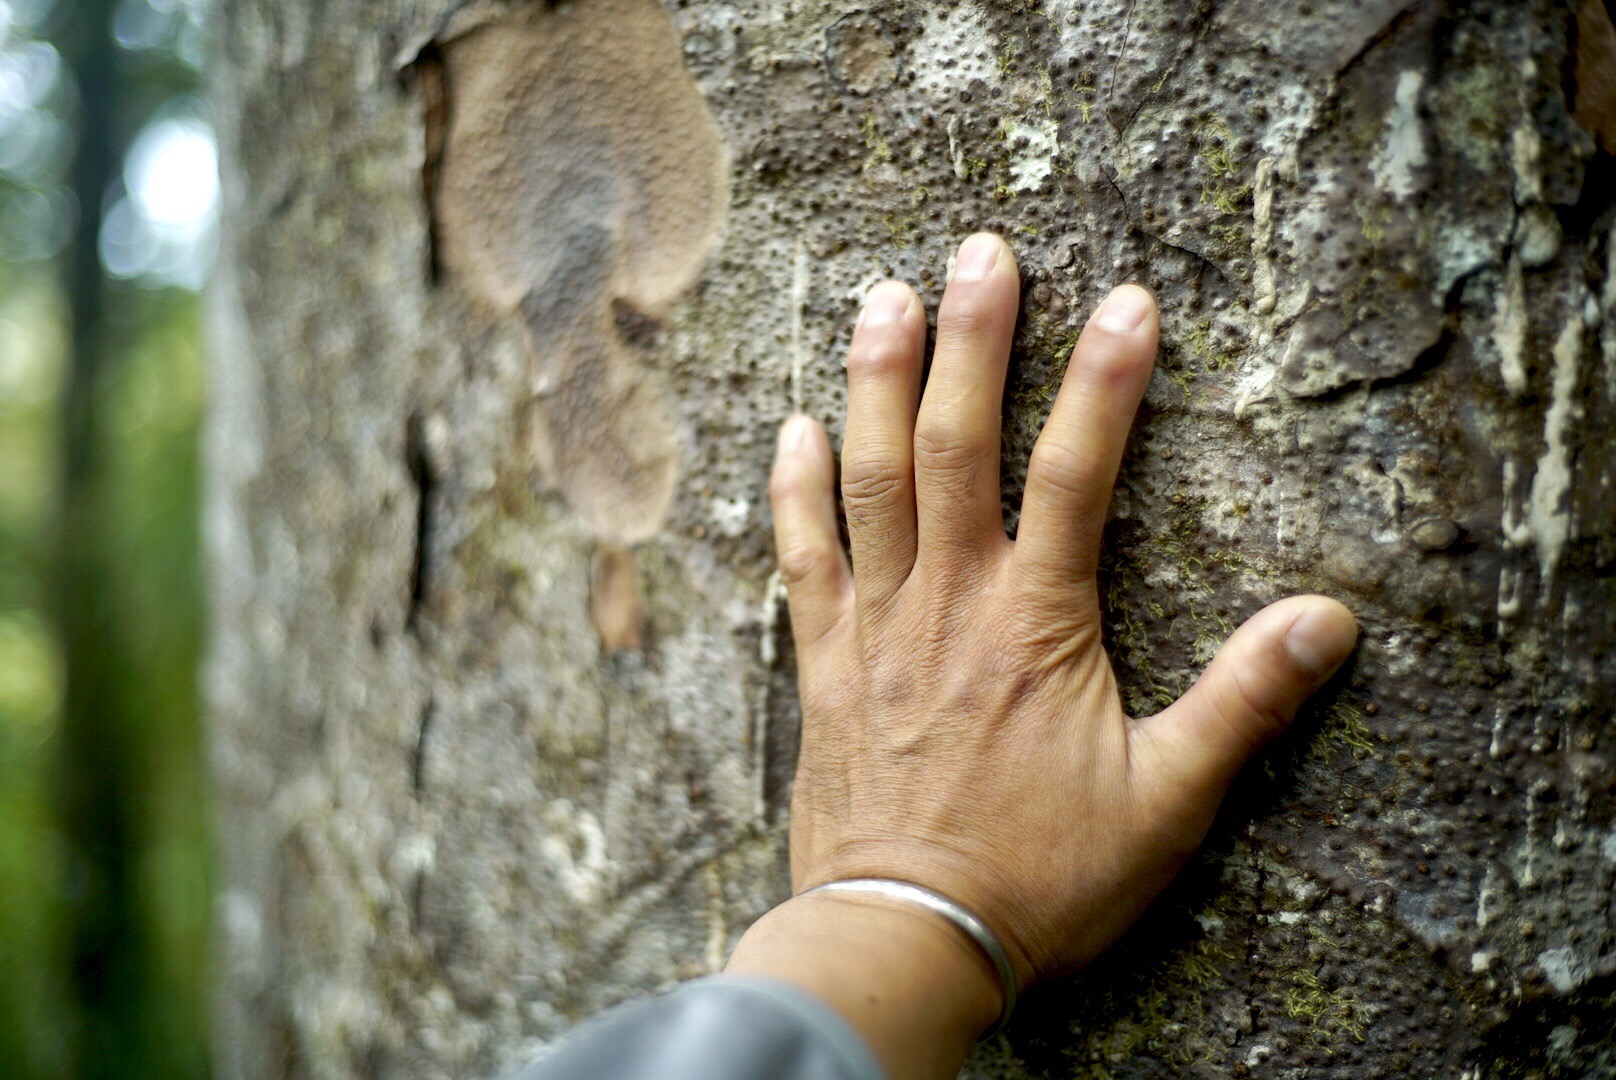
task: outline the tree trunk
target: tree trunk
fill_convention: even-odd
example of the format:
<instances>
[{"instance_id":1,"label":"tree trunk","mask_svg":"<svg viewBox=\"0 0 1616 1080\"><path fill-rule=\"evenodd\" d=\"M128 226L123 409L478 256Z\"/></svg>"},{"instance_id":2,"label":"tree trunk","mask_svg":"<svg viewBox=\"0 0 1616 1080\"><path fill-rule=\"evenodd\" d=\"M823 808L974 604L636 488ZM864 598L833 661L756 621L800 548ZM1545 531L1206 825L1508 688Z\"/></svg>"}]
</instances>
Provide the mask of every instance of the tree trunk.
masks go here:
<instances>
[{"instance_id":1,"label":"tree trunk","mask_svg":"<svg viewBox=\"0 0 1616 1080\"><path fill-rule=\"evenodd\" d=\"M1616 1067L1616 826L1616 243L1616 40L1602 6L1531 0L954 0L564 0L553 2L230 0L214 75L229 209L212 306L215 360L209 491L215 629L209 674L221 832L220 1064L223 1076L474 1076L512 1065L599 1008L717 968L748 922L786 894L785 815L799 714L763 491L776 423L799 407L840 429L846 342L862 289L887 274L911 280L935 304L951 248L973 229L1001 230L1019 253L1027 287L1007 405L1005 507L1016 507L1027 453L1082 320L1109 285L1139 279L1161 296L1165 341L1107 530L1108 642L1131 709L1148 714L1183 690L1232 626L1266 602L1305 589L1340 595L1367 630L1357 662L1287 743L1242 777L1206 850L1136 933L1094 969L1033 996L1018 1023L968 1067L973 1077L1609 1076Z\"/></svg>"}]
</instances>

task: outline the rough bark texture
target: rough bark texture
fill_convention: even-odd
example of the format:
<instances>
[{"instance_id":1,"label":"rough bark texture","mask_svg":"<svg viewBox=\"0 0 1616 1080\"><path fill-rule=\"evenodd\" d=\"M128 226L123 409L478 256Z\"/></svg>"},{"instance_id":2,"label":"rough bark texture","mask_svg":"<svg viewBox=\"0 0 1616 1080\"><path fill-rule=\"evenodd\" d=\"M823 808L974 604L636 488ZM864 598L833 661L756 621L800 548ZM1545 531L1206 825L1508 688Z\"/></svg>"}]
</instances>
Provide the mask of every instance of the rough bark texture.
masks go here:
<instances>
[{"instance_id":1,"label":"rough bark texture","mask_svg":"<svg viewBox=\"0 0 1616 1080\"><path fill-rule=\"evenodd\" d=\"M727 0L495 3L230 0L215 77L230 206L216 287L210 511L216 629L210 675L221 826L220 1062L223 1076L473 1076L509 1066L596 1009L717 967L747 922L785 894L782 839L797 720L789 639L769 551L763 485L776 422L795 407L840 424L843 349L861 290L885 274L911 279L934 301L951 247L979 227L1004 231L1022 257L1027 298L1007 403L1006 508L1017 505L1025 457L1082 318L1109 284L1138 278L1162 297L1165 348L1115 501L1106 564L1110 646L1132 708L1152 712L1182 690L1238 620L1283 593L1317 589L1346 598L1367 628L1361 656L1295 737L1244 777L1206 851L1138 932L1092 972L1042 991L969 1068L971 1076L1615 1076L1616 881L1616 311L1614 41L1603 9L1537 0Z\"/></svg>"}]
</instances>

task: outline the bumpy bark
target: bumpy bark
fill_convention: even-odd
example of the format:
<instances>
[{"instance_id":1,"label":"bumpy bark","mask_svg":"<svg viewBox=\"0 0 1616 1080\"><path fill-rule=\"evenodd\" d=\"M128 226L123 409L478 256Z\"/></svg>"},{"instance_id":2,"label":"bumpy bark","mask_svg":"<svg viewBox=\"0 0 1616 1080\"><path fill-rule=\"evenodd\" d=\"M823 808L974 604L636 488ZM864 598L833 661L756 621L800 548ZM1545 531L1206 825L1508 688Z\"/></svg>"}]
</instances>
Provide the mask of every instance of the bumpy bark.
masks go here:
<instances>
[{"instance_id":1,"label":"bumpy bark","mask_svg":"<svg viewBox=\"0 0 1616 1080\"><path fill-rule=\"evenodd\" d=\"M221 826L220 1060L224 1076L477 1076L514 1062L599 1007L716 968L747 922L784 894L784 815L797 727L791 649L768 545L763 487L775 423L796 407L839 425L842 351L861 290L894 274L937 296L948 251L969 230L1000 229L1021 255L1027 296L1007 405L1005 507L1016 506L1027 451L1084 314L1111 283L1138 278L1162 298L1165 348L1116 498L1105 566L1109 641L1131 708L1151 712L1181 692L1233 624L1281 594L1316 589L1348 599L1367 628L1361 656L1293 738L1243 777L1207 850L1137 933L1096 969L1035 995L1012 1030L973 1059L971 1076L1612 1076L1616 960L1616 447L1615 40L1602 7L1535 0L728 0L512 3L230 0L215 79L230 206L216 287L210 513L216 628L210 674Z\"/></svg>"}]
</instances>

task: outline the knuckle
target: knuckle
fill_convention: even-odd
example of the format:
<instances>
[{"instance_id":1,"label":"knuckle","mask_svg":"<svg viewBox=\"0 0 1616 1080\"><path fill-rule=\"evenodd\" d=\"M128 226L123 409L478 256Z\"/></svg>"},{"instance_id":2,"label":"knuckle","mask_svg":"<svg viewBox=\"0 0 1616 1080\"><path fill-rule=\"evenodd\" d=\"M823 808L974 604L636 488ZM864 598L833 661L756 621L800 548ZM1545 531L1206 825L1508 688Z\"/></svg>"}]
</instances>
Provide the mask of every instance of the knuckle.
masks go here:
<instances>
[{"instance_id":1,"label":"knuckle","mask_svg":"<svg viewBox=\"0 0 1616 1080\"><path fill-rule=\"evenodd\" d=\"M1131 387L1147 376L1152 364L1151 355L1140 348L1136 341L1111 339L1097 342L1083 352L1079 366L1086 378L1104 387Z\"/></svg>"},{"instance_id":2,"label":"knuckle","mask_svg":"<svg viewBox=\"0 0 1616 1080\"><path fill-rule=\"evenodd\" d=\"M1236 714L1223 717L1248 752L1254 753L1288 726L1290 717L1274 687L1264 677L1248 668L1237 667L1231 671L1229 677Z\"/></svg>"},{"instance_id":3,"label":"knuckle","mask_svg":"<svg viewBox=\"0 0 1616 1080\"><path fill-rule=\"evenodd\" d=\"M834 719L844 711L839 708L842 695L833 683L824 679L811 679L803 681L799 689L799 699L805 722L812 718L817 721L821 718ZM818 733L821 739L831 737L832 733L820 722Z\"/></svg>"},{"instance_id":4,"label":"knuckle","mask_svg":"<svg viewBox=\"0 0 1616 1080\"><path fill-rule=\"evenodd\" d=\"M914 444L917 464L935 473L953 475L974 473L985 453L985 448L962 427L934 414L930 417L923 417L916 429Z\"/></svg>"},{"instance_id":5,"label":"knuckle","mask_svg":"<svg viewBox=\"0 0 1616 1080\"><path fill-rule=\"evenodd\" d=\"M848 379L853 382L905 375L914 367L914 351L903 334L890 332L894 327L884 327L862 331L849 350L847 361Z\"/></svg>"},{"instance_id":6,"label":"knuckle","mask_svg":"<svg viewBox=\"0 0 1616 1080\"><path fill-rule=\"evenodd\" d=\"M775 467L771 474L768 487L771 500L777 504L792 501L807 491L810 485L809 479L799 467L792 463L783 461Z\"/></svg>"},{"instance_id":7,"label":"knuckle","mask_svg":"<svg viewBox=\"0 0 1616 1080\"><path fill-rule=\"evenodd\" d=\"M906 465L892 457L861 455L843 460L842 493L845 502L867 506L881 506L893 501L904 487Z\"/></svg>"},{"instance_id":8,"label":"knuckle","mask_svg":"<svg viewBox=\"0 0 1616 1080\"><path fill-rule=\"evenodd\" d=\"M782 578L789 590L826 575L833 565L835 557L832 552L814 544L803 542L791 542L780 545L777 559Z\"/></svg>"},{"instance_id":9,"label":"knuckle","mask_svg":"<svg viewBox=\"0 0 1616 1080\"><path fill-rule=\"evenodd\" d=\"M1081 454L1067 446L1045 439L1038 442L1031 453L1028 465L1028 482L1030 487L1043 488L1054 494L1074 498L1085 498L1092 492L1094 484L1092 464Z\"/></svg>"},{"instance_id":10,"label":"knuckle","mask_svg":"<svg viewBox=\"0 0 1616 1080\"><path fill-rule=\"evenodd\" d=\"M911 663L897 664L873 663L867 677L867 694L872 702L884 708L891 708L913 699L915 687L915 666Z\"/></svg>"},{"instance_id":11,"label":"knuckle","mask_svg":"<svg viewBox=\"0 0 1616 1080\"><path fill-rule=\"evenodd\" d=\"M992 289L984 289L974 283L962 289L957 286L946 293L938 315L938 337L945 342L976 339L1000 329L1005 320L1005 305L992 294Z\"/></svg>"},{"instance_id":12,"label":"knuckle","mask_svg":"<svg viewBox=\"0 0 1616 1080\"><path fill-rule=\"evenodd\" d=\"M771 475L768 486L771 502L777 505L790 499L798 489L796 479L783 470L777 468Z\"/></svg>"}]
</instances>

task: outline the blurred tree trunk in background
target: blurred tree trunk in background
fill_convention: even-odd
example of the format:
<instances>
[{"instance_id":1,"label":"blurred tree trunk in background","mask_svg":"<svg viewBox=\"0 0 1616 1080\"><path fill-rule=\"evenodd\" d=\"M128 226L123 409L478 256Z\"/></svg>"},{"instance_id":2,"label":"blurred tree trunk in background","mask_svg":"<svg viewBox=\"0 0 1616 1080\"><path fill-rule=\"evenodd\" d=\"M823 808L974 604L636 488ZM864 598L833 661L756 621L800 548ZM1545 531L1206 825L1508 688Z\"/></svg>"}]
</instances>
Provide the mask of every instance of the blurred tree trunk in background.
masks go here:
<instances>
[{"instance_id":1,"label":"blurred tree trunk in background","mask_svg":"<svg viewBox=\"0 0 1616 1080\"><path fill-rule=\"evenodd\" d=\"M107 639L113 590L101 540L106 444L99 407L108 347L104 280L98 251L103 197L115 178L127 141L114 118L118 77L110 26L111 3L76 4L74 32L64 39L65 57L78 75L82 113L70 180L84 217L68 255L66 270L73 348L62 403L62 463L57 605L66 677L62 707L62 820L70 845L64 884L76 1029L69 1040L76 1071L90 1077L116 1076L116 1057L140 1046L141 1015L128 1005L142 1001L138 892L130 864L130 788L137 780L131 729L119 722L122 702L112 670L119 656Z\"/></svg>"},{"instance_id":2,"label":"blurred tree trunk in background","mask_svg":"<svg viewBox=\"0 0 1616 1080\"><path fill-rule=\"evenodd\" d=\"M842 352L863 288L890 273L938 297L948 253L972 229L1002 230L1026 272L1024 318L1007 402L1006 507L1016 506L1026 454L1079 327L1107 286L1137 278L1162 297L1165 347L1114 507L1106 572L1110 646L1132 709L1153 712L1184 688L1235 623L1279 595L1319 589L1352 603L1367 630L1356 666L1287 743L1244 777L1204 854L1138 933L1092 971L1034 996L1017 1024L970 1065L976 1076L1598 1076L1616 1068L1610 1016L1616 984L1616 628L1616 260L1615 42L1603 7L1534 0L1217 0L757 0L365 3L229 0L214 75L227 198L223 261L212 292L214 410L207 449L214 630L208 678L221 825L220 1065L224 1076L487 1075L605 1005L717 968L747 922L785 895L784 817L797 725L791 651L769 549L764 483L776 422L797 407L839 426Z\"/></svg>"},{"instance_id":3,"label":"blurred tree trunk in background","mask_svg":"<svg viewBox=\"0 0 1616 1080\"><path fill-rule=\"evenodd\" d=\"M195 359L195 297L112 285L105 276L99 246L105 214L119 194L125 150L156 104L184 89L183 76L114 42L112 0L81 0L60 14L58 38L72 92L68 121L77 134L68 179L78 219L61 267L69 355L60 393L58 505L49 550L53 573L49 584L62 665L58 786L60 834L42 827L32 867L4 886L27 898L27 874L49 874L58 842L62 850L59 880L36 898L41 937L49 938L60 920L68 941L63 986L32 986L26 970L6 972L13 991L35 996L13 1015L25 1022L0 1042L0 1056L19 1076L203 1076L208 1068L204 978L207 909L205 779L200 768L196 676L200 614L197 571L195 425L184 420L186 389L166 386L131 405L132 390L155 370L182 383L186 356Z\"/></svg>"}]
</instances>

